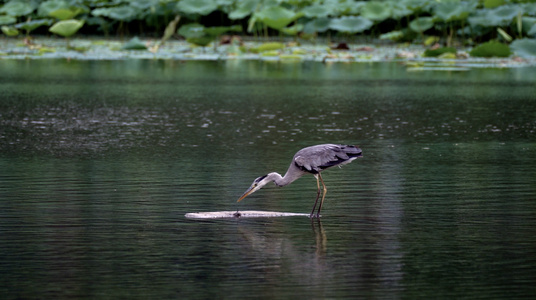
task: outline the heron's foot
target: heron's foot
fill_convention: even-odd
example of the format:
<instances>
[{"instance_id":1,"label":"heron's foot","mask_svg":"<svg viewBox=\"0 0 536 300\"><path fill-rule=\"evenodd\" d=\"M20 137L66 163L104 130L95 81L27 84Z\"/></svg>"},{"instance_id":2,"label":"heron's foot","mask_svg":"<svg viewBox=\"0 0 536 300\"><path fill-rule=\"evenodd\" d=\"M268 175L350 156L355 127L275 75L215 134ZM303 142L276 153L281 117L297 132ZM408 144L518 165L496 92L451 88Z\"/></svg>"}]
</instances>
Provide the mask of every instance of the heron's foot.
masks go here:
<instances>
[{"instance_id":1,"label":"heron's foot","mask_svg":"<svg viewBox=\"0 0 536 300\"><path fill-rule=\"evenodd\" d=\"M315 214L311 213L309 217L312 219L315 218L319 218L322 216L318 213Z\"/></svg>"},{"instance_id":2,"label":"heron's foot","mask_svg":"<svg viewBox=\"0 0 536 300\"><path fill-rule=\"evenodd\" d=\"M241 213L239 213L239 211L236 212L232 215L236 218L237 218L241 217Z\"/></svg>"}]
</instances>

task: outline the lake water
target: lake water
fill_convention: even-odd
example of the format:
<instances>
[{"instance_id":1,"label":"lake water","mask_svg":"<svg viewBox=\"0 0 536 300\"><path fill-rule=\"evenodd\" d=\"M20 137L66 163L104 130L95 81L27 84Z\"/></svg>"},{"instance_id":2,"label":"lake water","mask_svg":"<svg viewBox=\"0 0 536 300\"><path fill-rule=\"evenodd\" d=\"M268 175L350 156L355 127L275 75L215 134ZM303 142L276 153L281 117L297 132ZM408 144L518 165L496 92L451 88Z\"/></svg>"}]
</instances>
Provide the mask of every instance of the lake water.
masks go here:
<instances>
[{"instance_id":1,"label":"lake water","mask_svg":"<svg viewBox=\"0 0 536 300\"><path fill-rule=\"evenodd\" d=\"M300 298L304 299L343 298L435 299L440 298L534 298L536 289L536 68L500 69L476 69L466 72L409 72L404 65L395 63L354 64L290 63L228 60L215 62L141 60L119 61L0 61L0 293L3 299L31 299L124 298L131 299ZM284 188L268 186L237 204L236 200L256 177L274 171L284 173L294 153L302 147L322 143L357 144L363 149L364 157L340 169L331 169L322 174L328 189L320 221L302 217L246 219L194 220L183 217L188 212L234 210L261 210L310 213L316 194L316 180L308 175Z\"/></svg>"}]
</instances>

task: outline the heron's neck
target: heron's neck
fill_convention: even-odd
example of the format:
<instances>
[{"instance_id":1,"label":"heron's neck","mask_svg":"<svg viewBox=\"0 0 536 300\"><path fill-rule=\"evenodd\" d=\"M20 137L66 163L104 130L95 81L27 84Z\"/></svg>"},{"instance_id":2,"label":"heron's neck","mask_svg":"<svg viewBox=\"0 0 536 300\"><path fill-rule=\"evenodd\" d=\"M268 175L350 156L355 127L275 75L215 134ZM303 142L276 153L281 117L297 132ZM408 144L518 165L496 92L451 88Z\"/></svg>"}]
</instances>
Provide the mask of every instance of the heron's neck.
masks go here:
<instances>
[{"instance_id":1,"label":"heron's neck","mask_svg":"<svg viewBox=\"0 0 536 300\"><path fill-rule=\"evenodd\" d=\"M297 177L288 172L283 176L276 172L272 172L267 175L267 177L277 185L281 187L289 184L299 178L299 176Z\"/></svg>"}]
</instances>

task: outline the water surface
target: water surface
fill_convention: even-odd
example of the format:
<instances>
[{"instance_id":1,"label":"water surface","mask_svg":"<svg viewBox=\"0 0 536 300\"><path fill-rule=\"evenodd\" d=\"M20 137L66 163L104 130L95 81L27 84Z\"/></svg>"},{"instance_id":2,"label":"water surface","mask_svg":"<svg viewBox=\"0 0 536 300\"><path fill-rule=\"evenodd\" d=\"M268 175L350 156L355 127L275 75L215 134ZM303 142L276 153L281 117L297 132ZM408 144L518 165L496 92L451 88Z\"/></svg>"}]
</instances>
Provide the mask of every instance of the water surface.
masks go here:
<instances>
[{"instance_id":1,"label":"water surface","mask_svg":"<svg viewBox=\"0 0 536 300\"><path fill-rule=\"evenodd\" d=\"M133 61L1 61L0 88L0 292L4 298L218 298L223 297L300 298L523 298L536 296L536 147L535 140L536 120L536 69L479 69L466 72L408 72L404 66L394 63L360 64L280 63L229 60L223 62ZM286 187L267 186L237 205L235 201L256 177L272 171L285 172L293 154L304 146L330 142L359 144L365 156L340 169L332 169L323 174L328 190L321 221L298 217L272 219L186 220L185 212L249 209L308 213L313 205L317 182L309 175Z\"/></svg>"}]
</instances>

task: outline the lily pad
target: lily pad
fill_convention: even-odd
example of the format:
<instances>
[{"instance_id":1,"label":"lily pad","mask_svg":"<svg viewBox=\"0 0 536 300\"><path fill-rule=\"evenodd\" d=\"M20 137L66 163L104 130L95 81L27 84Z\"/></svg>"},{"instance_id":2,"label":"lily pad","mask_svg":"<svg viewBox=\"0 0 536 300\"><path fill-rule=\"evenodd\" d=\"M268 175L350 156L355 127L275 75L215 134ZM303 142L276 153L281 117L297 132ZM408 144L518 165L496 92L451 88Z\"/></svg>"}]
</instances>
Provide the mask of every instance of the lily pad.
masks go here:
<instances>
[{"instance_id":1,"label":"lily pad","mask_svg":"<svg viewBox=\"0 0 536 300\"><path fill-rule=\"evenodd\" d=\"M115 20L122 21L129 21L133 19L138 12L134 7L128 6L124 5L124 6L113 7L109 8L100 8L92 10L91 14L95 16L104 16Z\"/></svg>"},{"instance_id":2,"label":"lily pad","mask_svg":"<svg viewBox=\"0 0 536 300\"><path fill-rule=\"evenodd\" d=\"M427 5L428 5L430 1L428 0L404 0L400 2L402 2L410 9L414 11L421 10Z\"/></svg>"},{"instance_id":3,"label":"lily pad","mask_svg":"<svg viewBox=\"0 0 536 300\"><path fill-rule=\"evenodd\" d=\"M15 25L14 27L18 29L22 29L28 32L30 32L37 28L41 26L49 26L52 24L52 20L46 19L37 19L39 20L35 20L27 22L20 23Z\"/></svg>"},{"instance_id":4,"label":"lily pad","mask_svg":"<svg viewBox=\"0 0 536 300\"><path fill-rule=\"evenodd\" d=\"M151 8L153 8L159 5L159 0L131 0L130 2L129 0L130 7L131 6L138 9L143 10Z\"/></svg>"},{"instance_id":5,"label":"lily pad","mask_svg":"<svg viewBox=\"0 0 536 300\"><path fill-rule=\"evenodd\" d=\"M250 51L254 53L260 53L269 51L273 51L285 48L285 46L283 43L275 42L270 42L262 44L255 48L251 48Z\"/></svg>"},{"instance_id":6,"label":"lily pad","mask_svg":"<svg viewBox=\"0 0 536 300\"><path fill-rule=\"evenodd\" d=\"M423 56L426 57L437 57L442 55L446 53L456 54L456 49L452 47L440 47L442 48L432 49L426 49L424 52Z\"/></svg>"},{"instance_id":7,"label":"lily pad","mask_svg":"<svg viewBox=\"0 0 536 300\"><path fill-rule=\"evenodd\" d=\"M229 13L228 17L233 20L240 19L242 19L252 14L255 9L258 5L260 1L261 0L246 0L244 1L238 1L238 3L236 9L235 9Z\"/></svg>"},{"instance_id":8,"label":"lily pad","mask_svg":"<svg viewBox=\"0 0 536 300\"><path fill-rule=\"evenodd\" d=\"M449 22L459 20L466 20L469 14L475 10L478 3L474 2L469 3L467 2L441 2L436 5L434 9L434 14L439 18L444 21Z\"/></svg>"},{"instance_id":9,"label":"lily pad","mask_svg":"<svg viewBox=\"0 0 536 300\"><path fill-rule=\"evenodd\" d=\"M194 23L181 26L178 31L179 34L186 38L186 40L190 43L201 46L206 46L215 39L222 34L226 32L233 31L242 31L241 25L227 26L223 26L205 27L202 25L197 23Z\"/></svg>"},{"instance_id":10,"label":"lily pad","mask_svg":"<svg viewBox=\"0 0 536 300\"><path fill-rule=\"evenodd\" d=\"M416 32L422 33L429 29L433 27L434 23L433 18L431 17L420 17L410 22L409 26L411 30L415 31Z\"/></svg>"},{"instance_id":11,"label":"lily pad","mask_svg":"<svg viewBox=\"0 0 536 300\"><path fill-rule=\"evenodd\" d=\"M65 20L72 19L75 17L79 14L83 12L83 9L79 8L61 8L56 10L55 10L48 13L49 16L51 16L60 20Z\"/></svg>"},{"instance_id":12,"label":"lily pad","mask_svg":"<svg viewBox=\"0 0 536 300\"><path fill-rule=\"evenodd\" d=\"M357 15L360 11L360 9L367 3L363 1L346 1L342 0L344 1L325 1L328 3L333 6L334 16L349 15Z\"/></svg>"},{"instance_id":13,"label":"lily pad","mask_svg":"<svg viewBox=\"0 0 536 300\"><path fill-rule=\"evenodd\" d=\"M536 34L536 24L532 25L532 26L530 30L529 29L528 35L535 36Z\"/></svg>"},{"instance_id":14,"label":"lily pad","mask_svg":"<svg viewBox=\"0 0 536 300\"><path fill-rule=\"evenodd\" d=\"M388 4L388 2L367 2L361 9L361 15L366 18L373 21L377 21L380 22L390 17L391 17L391 8Z\"/></svg>"},{"instance_id":15,"label":"lily pad","mask_svg":"<svg viewBox=\"0 0 536 300\"><path fill-rule=\"evenodd\" d=\"M74 20L63 20L65 21L60 21L55 24L51 27L49 29L50 32L66 37L68 37L74 34L84 25L84 21Z\"/></svg>"},{"instance_id":16,"label":"lily pad","mask_svg":"<svg viewBox=\"0 0 536 300\"><path fill-rule=\"evenodd\" d=\"M480 45L476 47L469 52L470 55L476 57L506 57L510 56L511 52L509 46L496 41L491 41Z\"/></svg>"},{"instance_id":17,"label":"lily pad","mask_svg":"<svg viewBox=\"0 0 536 300\"><path fill-rule=\"evenodd\" d=\"M524 38L526 39L515 40L510 46L510 48L514 51L516 55L523 57L528 57L532 58L536 57L536 39L532 39Z\"/></svg>"},{"instance_id":18,"label":"lily pad","mask_svg":"<svg viewBox=\"0 0 536 300\"><path fill-rule=\"evenodd\" d=\"M67 1L61 0L48 0L50 1L45 1L40 4L37 12L38 16L45 17L49 16L49 13L60 9L68 9L69 7L69 3L68 5Z\"/></svg>"},{"instance_id":19,"label":"lily pad","mask_svg":"<svg viewBox=\"0 0 536 300\"><path fill-rule=\"evenodd\" d=\"M204 47L210 44L214 39L214 38L215 37L206 35L206 36L199 37L195 37L187 38L186 41L192 44L199 46Z\"/></svg>"},{"instance_id":20,"label":"lily pad","mask_svg":"<svg viewBox=\"0 0 536 300\"><path fill-rule=\"evenodd\" d=\"M386 39L394 41L396 41L402 38L404 35L403 31L402 31L396 30L398 31L393 31L383 34L381 34L379 38L382 40L386 40Z\"/></svg>"},{"instance_id":21,"label":"lily pad","mask_svg":"<svg viewBox=\"0 0 536 300\"><path fill-rule=\"evenodd\" d=\"M495 8L505 4L505 0L484 0L483 3L485 8Z\"/></svg>"},{"instance_id":22,"label":"lily pad","mask_svg":"<svg viewBox=\"0 0 536 300\"><path fill-rule=\"evenodd\" d=\"M333 14L333 12L331 9L332 6L316 4L313 4L315 5L307 6L301 10L305 17L312 18L323 18L327 17L331 14Z\"/></svg>"},{"instance_id":23,"label":"lily pad","mask_svg":"<svg viewBox=\"0 0 536 300\"><path fill-rule=\"evenodd\" d=\"M219 36L227 32L233 31L236 32L241 32L243 28L239 25L235 25L233 26L221 26L205 27L204 30L205 33L212 36Z\"/></svg>"},{"instance_id":24,"label":"lily pad","mask_svg":"<svg viewBox=\"0 0 536 300\"><path fill-rule=\"evenodd\" d=\"M295 25L281 29L282 32L288 35L294 36L296 35L303 30L304 26L303 24L295 24Z\"/></svg>"},{"instance_id":25,"label":"lily pad","mask_svg":"<svg viewBox=\"0 0 536 300\"><path fill-rule=\"evenodd\" d=\"M0 25L7 25L12 24L16 22L16 18L12 16L7 15L3 15L1 16L0 17Z\"/></svg>"},{"instance_id":26,"label":"lily pad","mask_svg":"<svg viewBox=\"0 0 536 300\"><path fill-rule=\"evenodd\" d=\"M207 15L218 9L218 5L216 1L210 0L181 0L176 6L178 10L184 13L188 14L192 14Z\"/></svg>"},{"instance_id":27,"label":"lily pad","mask_svg":"<svg viewBox=\"0 0 536 300\"><path fill-rule=\"evenodd\" d=\"M178 34L186 38L200 38L204 36L205 32L204 33L205 28L203 25L196 23L190 23L192 24L187 24L180 27L178 31Z\"/></svg>"},{"instance_id":28,"label":"lily pad","mask_svg":"<svg viewBox=\"0 0 536 300\"><path fill-rule=\"evenodd\" d=\"M509 5L504 5L491 10L487 14L487 19L491 22L492 26L502 26L509 25L516 16L521 12L521 8L519 6Z\"/></svg>"},{"instance_id":29,"label":"lily pad","mask_svg":"<svg viewBox=\"0 0 536 300\"><path fill-rule=\"evenodd\" d=\"M10 16L18 17L20 16L24 16L28 15L34 11L36 7L33 2L27 1L29 2L17 1L10 1L4 5L0 8L0 12L5 13Z\"/></svg>"},{"instance_id":30,"label":"lily pad","mask_svg":"<svg viewBox=\"0 0 536 300\"><path fill-rule=\"evenodd\" d=\"M326 32L330 27L331 19L327 18L318 18L312 20L305 24L304 28L304 32L310 34L318 32L320 33L322 32Z\"/></svg>"},{"instance_id":31,"label":"lily pad","mask_svg":"<svg viewBox=\"0 0 536 300\"><path fill-rule=\"evenodd\" d=\"M287 26L296 19L302 15L294 12L288 9L284 8L280 6L272 6L266 8L255 14L255 17L260 21L265 24L269 27L277 30L281 30Z\"/></svg>"},{"instance_id":32,"label":"lily pad","mask_svg":"<svg viewBox=\"0 0 536 300\"><path fill-rule=\"evenodd\" d=\"M330 28L339 31L353 34L354 33L362 32L370 28L373 24L371 21L363 17L357 16L352 16L350 17L342 17L337 19L333 19L330 24Z\"/></svg>"},{"instance_id":33,"label":"lily pad","mask_svg":"<svg viewBox=\"0 0 536 300\"><path fill-rule=\"evenodd\" d=\"M4 34L8 36L16 36L20 33L19 32L16 28L8 26L1 26L1 29Z\"/></svg>"},{"instance_id":34,"label":"lily pad","mask_svg":"<svg viewBox=\"0 0 536 300\"><path fill-rule=\"evenodd\" d=\"M391 14L393 18L397 20L412 14L414 12L408 8L404 3L405 2L400 2L396 1L398 2L390 2L391 8Z\"/></svg>"},{"instance_id":35,"label":"lily pad","mask_svg":"<svg viewBox=\"0 0 536 300\"><path fill-rule=\"evenodd\" d=\"M128 50L147 50L147 46L137 37L134 37L122 46L121 49Z\"/></svg>"}]
</instances>

